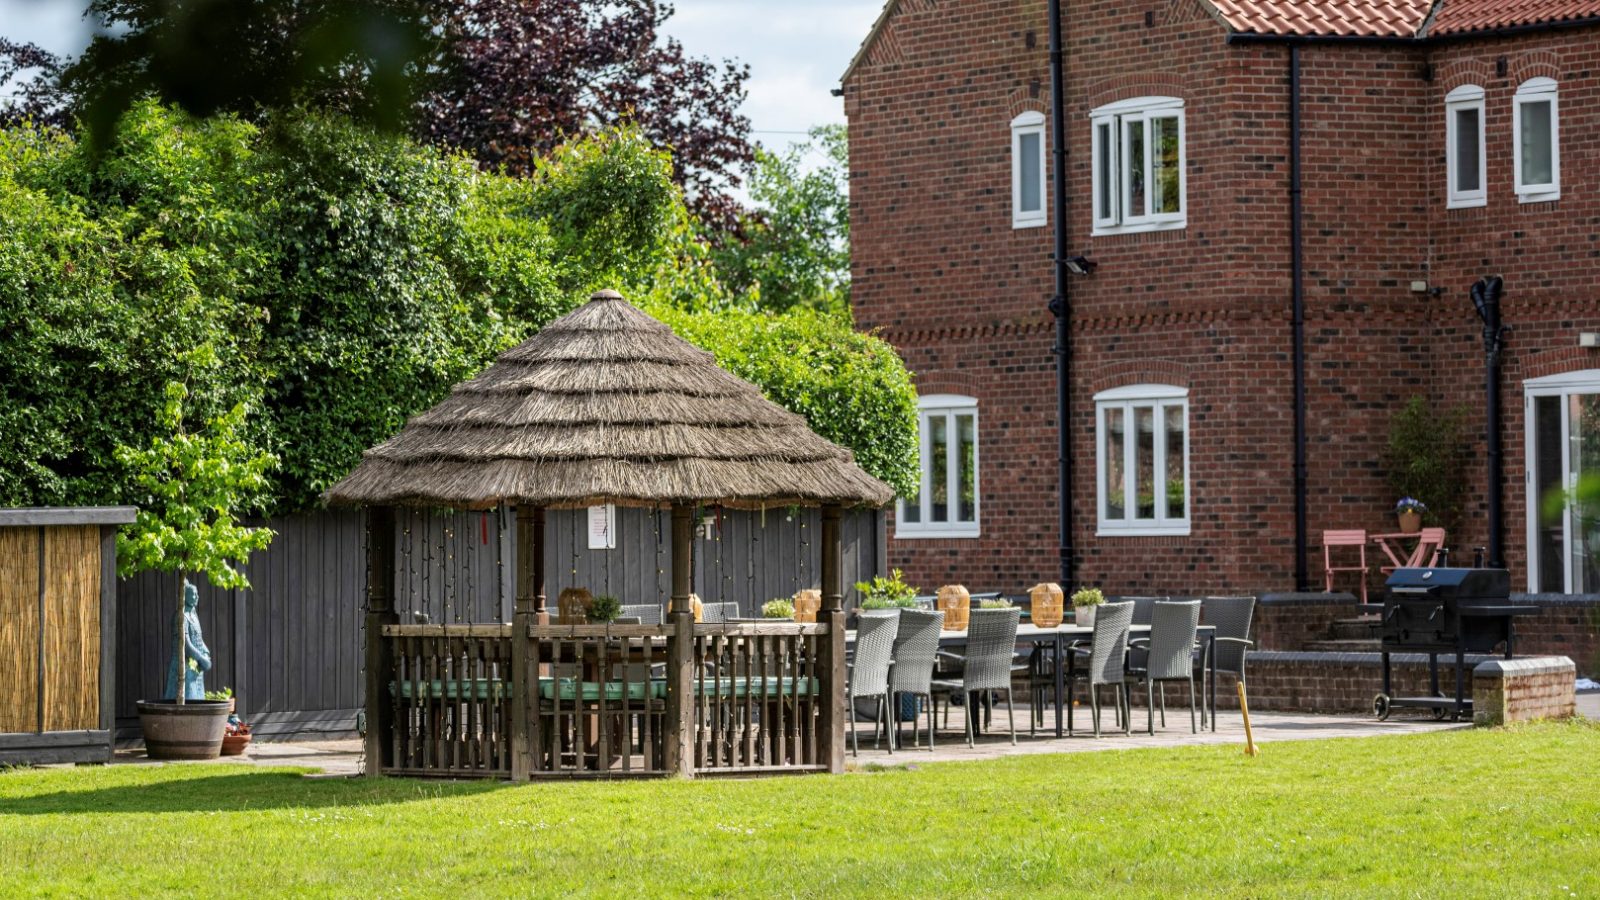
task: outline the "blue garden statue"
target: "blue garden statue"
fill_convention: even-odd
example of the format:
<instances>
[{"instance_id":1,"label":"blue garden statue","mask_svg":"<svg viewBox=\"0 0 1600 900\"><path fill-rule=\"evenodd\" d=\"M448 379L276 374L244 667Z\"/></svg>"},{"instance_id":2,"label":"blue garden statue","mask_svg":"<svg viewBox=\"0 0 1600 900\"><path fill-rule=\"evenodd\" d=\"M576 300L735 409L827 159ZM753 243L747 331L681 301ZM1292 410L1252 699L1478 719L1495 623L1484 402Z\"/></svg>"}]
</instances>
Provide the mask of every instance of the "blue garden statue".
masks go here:
<instances>
[{"instance_id":1,"label":"blue garden statue","mask_svg":"<svg viewBox=\"0 0 1600 900\"><path fill-rule=\"evenodd\" d=\"M184 608L181 613L183 637L187 659L192 665L185 667L184 690L184 700L203 700L205 695L204 673L212 667L212 659L203 639L201 625L197 614L198 592L193 584L184 580ZM175 699L180 661L176 651L170 663L166 684L166 696Z\"/></svg>"}]
</instances>

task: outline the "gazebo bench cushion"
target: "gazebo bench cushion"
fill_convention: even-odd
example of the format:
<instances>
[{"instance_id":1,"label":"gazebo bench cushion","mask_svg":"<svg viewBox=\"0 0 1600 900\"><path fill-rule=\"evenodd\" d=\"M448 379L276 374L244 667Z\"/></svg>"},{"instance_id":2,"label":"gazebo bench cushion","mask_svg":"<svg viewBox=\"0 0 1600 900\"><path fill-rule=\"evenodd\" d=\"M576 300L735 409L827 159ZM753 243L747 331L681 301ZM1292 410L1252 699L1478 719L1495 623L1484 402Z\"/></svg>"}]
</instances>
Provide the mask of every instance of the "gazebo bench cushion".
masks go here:
<instances>
[{"instance_id":1,"label":"gazebo bench cushion","mask_svg":"<svg viewBox=\"0 0 1600 900\"><path fill-rule=\"evenodd\" d=\"M433 679L420 682L425 699L437 700L446 699L454 701L464 699L480 701L510 699L513 695L511 683L497 678L471 678L467 679ZM391 680L389 687L391 695L410 701L418 692L418 682L408 680L397 683Z\"/></svg>"}]
</instances>

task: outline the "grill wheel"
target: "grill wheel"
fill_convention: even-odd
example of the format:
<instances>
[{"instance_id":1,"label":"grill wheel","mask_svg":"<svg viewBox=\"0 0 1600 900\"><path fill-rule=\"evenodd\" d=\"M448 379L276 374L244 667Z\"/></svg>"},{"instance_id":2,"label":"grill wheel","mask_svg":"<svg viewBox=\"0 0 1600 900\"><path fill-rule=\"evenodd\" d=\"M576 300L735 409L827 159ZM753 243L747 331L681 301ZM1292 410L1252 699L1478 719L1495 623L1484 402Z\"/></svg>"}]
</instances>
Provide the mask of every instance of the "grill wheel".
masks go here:
<instances>
[{"instance_id":1,"label":"grill wheel","mask_svg":"<svg viewBox=\"0 0 1600 900\"><path fill-rule=\"evenodd\" d=\"M1388 695L1379 693L1375 698L1373 702L1373 712L1379 721L1386 721L1389 717L1391 712L1390 699Z\"/></svg>"}]
</instances>

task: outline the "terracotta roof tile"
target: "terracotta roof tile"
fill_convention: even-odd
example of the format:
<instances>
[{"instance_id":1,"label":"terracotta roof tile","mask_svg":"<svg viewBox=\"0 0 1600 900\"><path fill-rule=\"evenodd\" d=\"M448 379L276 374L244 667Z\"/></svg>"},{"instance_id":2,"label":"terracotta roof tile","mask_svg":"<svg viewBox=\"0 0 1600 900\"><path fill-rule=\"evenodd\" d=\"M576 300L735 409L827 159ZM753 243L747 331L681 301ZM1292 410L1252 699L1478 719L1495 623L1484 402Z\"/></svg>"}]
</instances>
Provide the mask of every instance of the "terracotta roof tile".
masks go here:
<instances>
[{"instance_id":1,"label":"terracotta roof tile","mask_svg":"<svg viewBox=\"0 0 1600 900\"><path fill-rule=\"evenodd\" d=\"M1498 29L1517 26L1550 23L1600 16L1600 0L1444 0L1428 29L1428 34L1433 36Z\"/></svg>"},{"instance_id":2,"label":"terracotta roof tile","mask_svg":"<svg viewBox=\"0 0 1600 900\"><path fill-rule=\"evenodd\" d=\"M1237 32L1280 35L1389 37L1415 37L1426 21L1434 0L1209 0L1229 28ZM1495 6L1494 0L1488 0L1483 6Z\"/></svg>"}]
</instances>

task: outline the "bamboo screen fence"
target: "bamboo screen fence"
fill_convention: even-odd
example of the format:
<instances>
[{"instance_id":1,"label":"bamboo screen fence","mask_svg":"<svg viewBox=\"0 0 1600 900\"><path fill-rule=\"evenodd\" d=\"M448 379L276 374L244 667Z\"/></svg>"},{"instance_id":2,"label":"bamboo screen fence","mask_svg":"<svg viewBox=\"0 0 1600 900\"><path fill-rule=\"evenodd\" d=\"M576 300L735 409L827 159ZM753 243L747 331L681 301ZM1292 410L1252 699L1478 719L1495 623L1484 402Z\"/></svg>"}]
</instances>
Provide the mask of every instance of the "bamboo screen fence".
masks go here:
<instances>
[{"instance_id":1,"label":"bamboo screen fence","mask_svg":"<svg viewBox=\"0 0 1600 900\"><path fill-rule=\"evenodd\" d=\"M114 600L114 525L133 519L132 509L0 510L0 763L102 760L109 756L111 717L111 617Z\"/></svg>"}]
</instances>

